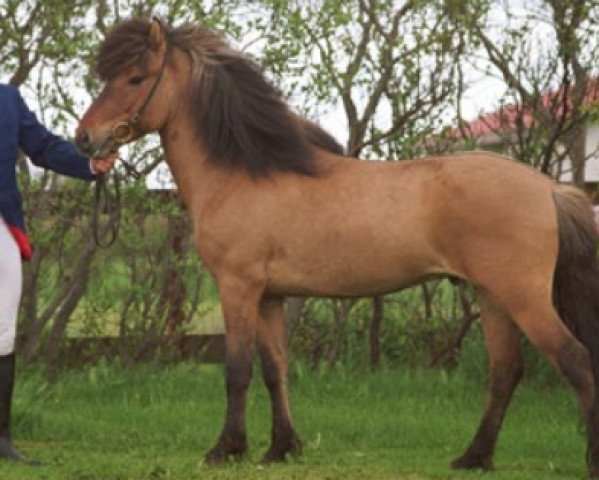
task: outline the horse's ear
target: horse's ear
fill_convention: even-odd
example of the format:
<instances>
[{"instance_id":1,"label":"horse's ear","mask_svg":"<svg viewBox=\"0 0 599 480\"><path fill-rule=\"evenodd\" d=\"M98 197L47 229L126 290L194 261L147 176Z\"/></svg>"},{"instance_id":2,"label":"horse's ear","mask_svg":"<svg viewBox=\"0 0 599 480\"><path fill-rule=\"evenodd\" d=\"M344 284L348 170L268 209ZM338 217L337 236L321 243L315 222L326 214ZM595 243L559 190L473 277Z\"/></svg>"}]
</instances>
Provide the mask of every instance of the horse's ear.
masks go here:
<instances>
[{"instance_id":1,"label":"horse's ear","mask_svg":"<svg viewBox=\"0 0 599 480\"><path fill-rule=\"evenodd\" d=\"M164 28L161 22L158 18L154 17L152 20L150 27L149 34L150 47L154 50L158 50L165 41L165 35Z\"/></svg>"}]
</instances>

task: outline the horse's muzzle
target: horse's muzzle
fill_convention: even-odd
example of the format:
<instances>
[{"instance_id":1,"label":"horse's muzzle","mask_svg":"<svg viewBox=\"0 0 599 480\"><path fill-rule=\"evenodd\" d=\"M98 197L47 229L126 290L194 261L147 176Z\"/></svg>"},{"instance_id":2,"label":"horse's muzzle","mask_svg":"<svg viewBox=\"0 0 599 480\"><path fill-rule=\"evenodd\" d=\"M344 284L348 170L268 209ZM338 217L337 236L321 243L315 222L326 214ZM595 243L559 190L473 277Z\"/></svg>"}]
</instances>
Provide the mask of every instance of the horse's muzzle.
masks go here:
<instances>
[{"instance_id":1,"label":"horse's muzzle","mask_svg":"<svg viewBox=\"0 0 599 480\"><path fill-rule=\"evenodd\" d=\"M91 156L93 147L90 134L86 130L82 130L77 134L75 139L75 143L80 152L87 156Z\"/></svg>"},{"instance_id":2,"label":"horse's muzzle","mask_svg":"<svg viewBox=\"0 0 599 480\"><path fill-rule=\"evenodd\" d=\"M102 137L95 137L87 130L85 129L80 131L76 134L75 143L80 152L86 156L99 158L104 157L113 152L117 151L122 142L114 138L112 131Z\"/></svg>"}]
</instances>

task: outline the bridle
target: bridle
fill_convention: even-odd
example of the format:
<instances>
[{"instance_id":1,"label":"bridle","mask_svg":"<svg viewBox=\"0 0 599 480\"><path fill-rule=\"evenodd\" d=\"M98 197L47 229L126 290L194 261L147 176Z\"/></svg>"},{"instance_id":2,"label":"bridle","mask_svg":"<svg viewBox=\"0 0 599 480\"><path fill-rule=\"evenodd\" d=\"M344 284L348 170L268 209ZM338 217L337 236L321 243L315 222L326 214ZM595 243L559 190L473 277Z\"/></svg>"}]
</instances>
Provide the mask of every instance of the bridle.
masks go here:
<instances>
[{"instance_id":1,"label":"bridle","mask_svg":"<svg viewBox=\"0 0 599 480\"><path fill-rule=\"evenodd\" d=\"M146 98L140 107L128 120L119 122L112 127L111 138L122 145L132 140L135 131L138 127L144 113L150 103L156 92L163 76L166 66L168 54L168 44L167 42L161 66L159 73Z\"/></svg>"},{"instance_id":2,"label":"bridle","mask_svg":"<svg viewBox=\"0 0 599 480\"><path fill-rule=\"evenodd\" d=\"M105 175L98 175L96 180L91 219L91 228L95 244L99 247L109 247L114 243L117 237L121 218L120 206L121 200L119 174L113 170L113 184L114 194L110 193ZM131 141L140 123L144 113L154 96L162 79L166 66L169 48L167 42L160 70L156 79L143 103L128 120L116 123L112 128L111 133L100 150L109 142L114 141L120 145L126 144ZM102 228L100 224L100 211L105 211L109 217L108 223ZM108 241L103 243L101 238L110 233ZM161 23L157 18L152 20ZM129 165L121 159L125 166Z\"/></svg>"}]
</instances>

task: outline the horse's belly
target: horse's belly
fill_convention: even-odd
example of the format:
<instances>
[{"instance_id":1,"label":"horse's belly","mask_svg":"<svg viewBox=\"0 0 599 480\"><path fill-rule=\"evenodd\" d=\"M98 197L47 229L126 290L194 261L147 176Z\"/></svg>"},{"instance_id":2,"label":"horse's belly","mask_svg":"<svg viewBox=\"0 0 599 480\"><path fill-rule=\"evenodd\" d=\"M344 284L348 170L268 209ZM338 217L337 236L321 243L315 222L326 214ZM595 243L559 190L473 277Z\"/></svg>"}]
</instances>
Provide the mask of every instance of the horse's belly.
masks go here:
<instances>
[{"instance_id":1,"label":"horse's belly","mask_svg":"<svg viewBox=\"0 0 599 480\"><path fill-rule=\"evenodd\" d=\"M313 258L304 262L272 262L268 268L268 290L273 293L284 295L328 296L345 297L381 294L399 290L412 285L423 279L445 273L451 273L432 256L424 255L400 255L396 252L387 254L375 250L346 257L338 255L327 258Z\"/></svg>"}]
</instances>

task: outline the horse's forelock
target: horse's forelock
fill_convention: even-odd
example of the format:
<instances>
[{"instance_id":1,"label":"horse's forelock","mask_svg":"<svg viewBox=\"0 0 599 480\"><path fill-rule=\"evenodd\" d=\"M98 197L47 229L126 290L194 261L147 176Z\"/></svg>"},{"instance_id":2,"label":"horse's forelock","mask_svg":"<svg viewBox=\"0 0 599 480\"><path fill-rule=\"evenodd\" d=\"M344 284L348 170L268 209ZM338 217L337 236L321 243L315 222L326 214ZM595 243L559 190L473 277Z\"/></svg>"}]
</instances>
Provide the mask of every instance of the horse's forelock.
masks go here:
<instances>
[{"instance_id":1,"label":"horse's forelock","mask_svg":"<svg viewBox=\"0 0 599 480\"><path fill-rule=\"evenodd\" d=\"M112 79L127 68L138 63L143 62L150 45L149 40L150 21L136 18L121 23L115 26L109 33L101 45L96 63L96 70L100 78L104 81Z\"/></svg>"}]
</instances>

